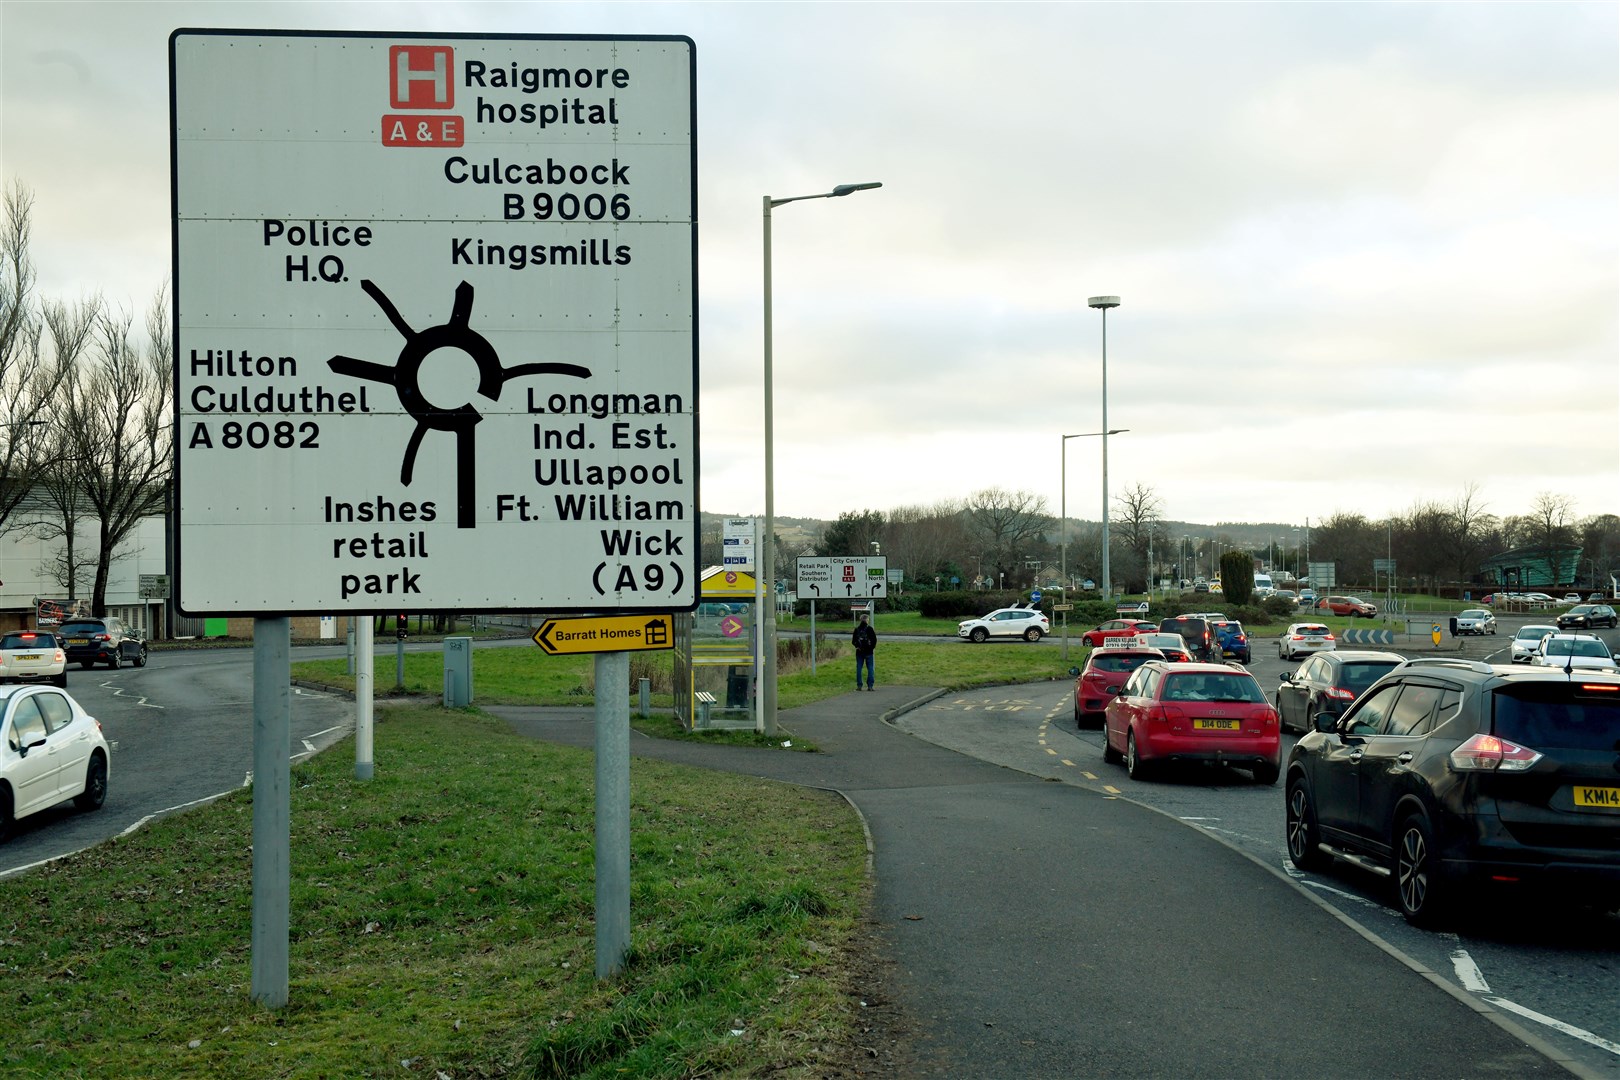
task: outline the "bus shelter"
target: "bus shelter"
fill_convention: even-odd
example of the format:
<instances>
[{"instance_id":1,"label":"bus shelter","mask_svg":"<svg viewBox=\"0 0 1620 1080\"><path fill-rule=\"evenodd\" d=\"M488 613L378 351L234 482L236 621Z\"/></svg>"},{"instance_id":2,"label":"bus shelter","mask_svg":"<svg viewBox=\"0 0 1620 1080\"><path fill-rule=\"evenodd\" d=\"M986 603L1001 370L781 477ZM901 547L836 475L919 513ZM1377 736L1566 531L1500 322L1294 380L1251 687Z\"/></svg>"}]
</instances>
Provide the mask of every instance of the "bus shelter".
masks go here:
<instances>
[{"instance_id":1,"label":"bus shelter","mask_svg":"<svg viewBox=\"0 0 1620 1080\"><path fill-rule=\"evenodd\" d=\"M675 615L673 677L675 711L686 730L721 729L755 729L755 692L757 624L756 578L751 574L716 567L704 571L700 583L700 602L695 612Z\"/></svg>"}]
</instances>

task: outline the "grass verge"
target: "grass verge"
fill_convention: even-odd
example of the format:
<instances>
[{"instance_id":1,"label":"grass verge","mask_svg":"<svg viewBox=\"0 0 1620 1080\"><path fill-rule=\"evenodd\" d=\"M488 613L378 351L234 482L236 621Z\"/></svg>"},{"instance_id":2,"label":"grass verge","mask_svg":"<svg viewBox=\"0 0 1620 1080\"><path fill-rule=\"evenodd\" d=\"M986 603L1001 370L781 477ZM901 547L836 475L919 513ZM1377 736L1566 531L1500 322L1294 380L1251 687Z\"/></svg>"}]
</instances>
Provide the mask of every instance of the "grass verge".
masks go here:
<instances>
[{"instance_id":1,"label":"grass verge","mask_svg":"<svg viewBox=\"0 0 1620 1080\"><path fill-rule=\"evenodd\" d=\"M622 974L600 982L594 977L592 755L520 738L498 721L466 713L396 704L379 708L375 780L352 778L352 753L322 754L292 770L290 1003L274 1012L251 1002L251 792L242 791L0 884L0 945L10 1037L0 1047L0 1072L9 1077L72 1080L166 1077L562 1077L819 1076L852 1020L839 971L865 896L865 847L858 819L836 795L639 759L632 773L632 947Z\"/></svg>"},{"instance_id":2,"label":"grass verge","mask_svg":"<svg viewBox=\"0 0 1620 1080\"><path fill-rule=\"evenodd\" d=\"M958 642L913 642L888 638L880 642L875 662L877 681L886 685L961 688L1071 678L1068 669L1082 665L1087 651L1072 639L1067 663L1054 643L995 642L976 645ZM473 649L473 701L478 704L588 706L595 700L594 659L589 656L549 656L533 645ZM853 687L854 658L846 641L825 642L813 674L806 656L785 659L779 666L778 691L779 708L788 709L845 693ZM667 710L673 706L670 651L633 653L630 684L633 697L640 677L648 677L653 707ZM443 657L436 651L404 654L403 693L442 698ZM355 678L345 673L346 660L299 661L291 666L297 680L353 691ZM379 695L396 694L397 666L394 657L378 657L374 678Z\"/></svg>"}]
</instances>

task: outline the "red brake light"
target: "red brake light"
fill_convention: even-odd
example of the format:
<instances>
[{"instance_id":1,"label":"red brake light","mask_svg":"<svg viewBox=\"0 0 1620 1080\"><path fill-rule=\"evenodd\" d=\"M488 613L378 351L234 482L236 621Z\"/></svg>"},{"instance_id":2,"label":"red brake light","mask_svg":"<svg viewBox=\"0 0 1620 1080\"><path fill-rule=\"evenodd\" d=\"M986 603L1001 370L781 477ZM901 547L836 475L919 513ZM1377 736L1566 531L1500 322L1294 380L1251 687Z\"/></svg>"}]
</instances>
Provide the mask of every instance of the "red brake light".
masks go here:
<instances>
[{"instance_id":1,"label":"red brake light","mask_svg":"<svg viewBox=\"0 0 1620 1080\"><path fill-rule=\"evenodd\" d=\"M1354 692L1341 687L1328 687L1324 692L1326 696L1339 700L1349 701L1353 700L1357 696Z\"/></svg>"},{"instance_id":2,"label":"red brake light","mask_svg":"<svg viewBox=\"0 0 1620 1080\"><path fill-rule=\"evenodd\" d=\"M1486 771L1525 772L1540 761L1543 755L1533 750L1489 734L1477 734L1455 749L1448 757L1452 768L1459 771Z\"/></svg>"},{"instance_id":3,"label":"red brake light","mask_svg":"<svg viewBox=\"0 0 1620 1080\"><path fill-rule=\"evenodd\" d=\"M1620 692L1620 686L1609 684L1582 684L1579 689L1583 692L1610 693Z\"/></svg>"}]
</instances>

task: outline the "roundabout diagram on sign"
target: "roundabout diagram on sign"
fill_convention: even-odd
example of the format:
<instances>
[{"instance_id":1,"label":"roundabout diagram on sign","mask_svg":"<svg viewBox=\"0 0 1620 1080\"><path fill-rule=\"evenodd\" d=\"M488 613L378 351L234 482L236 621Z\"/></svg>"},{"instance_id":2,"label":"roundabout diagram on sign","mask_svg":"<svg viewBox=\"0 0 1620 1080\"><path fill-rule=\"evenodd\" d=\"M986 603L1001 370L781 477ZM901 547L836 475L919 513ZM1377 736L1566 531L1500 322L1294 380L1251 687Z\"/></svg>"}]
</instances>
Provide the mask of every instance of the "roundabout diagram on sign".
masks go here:
<instances>
[{"instance_id":1,"label":"roundabout diagram on sign","mask_svg":"<svg viewBox=\"0 0 1620 1080\"><path fill-rule=\"evenodd\" d=\"M429 429L452 432L456 435L457 527L472 528L476 525L476 481L474 428L484 417L470 401L446 408L429 401L422 389L420 375L425 362L440 350L454 350L471 358L477 366L479 395L496 402L506 382L523 375L558 374L587 379L593 373L584 366L562 363L526 363L504 368L493 346L470 325L475 289L465 280L457 287L451 316L447 322L418 331L410 326L381 288L368 278L360 284L406 341L393 366L346 356L332 356L327 365L333 372L393 386L403 407L418 421L403 455L400 482L411 485L416 456Z\"/></svg>"}]
</instances>

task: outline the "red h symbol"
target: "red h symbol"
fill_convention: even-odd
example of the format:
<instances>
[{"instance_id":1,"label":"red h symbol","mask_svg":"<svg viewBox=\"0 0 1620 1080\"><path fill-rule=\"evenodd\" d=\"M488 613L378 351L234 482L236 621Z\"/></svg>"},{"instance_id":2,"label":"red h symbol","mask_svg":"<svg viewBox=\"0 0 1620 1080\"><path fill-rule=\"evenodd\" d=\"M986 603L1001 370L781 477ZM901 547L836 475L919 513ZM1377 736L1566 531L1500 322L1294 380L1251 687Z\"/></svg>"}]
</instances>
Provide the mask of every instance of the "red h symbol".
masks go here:
<instances>
[{"instance_id":1,"label":"red h symbol","mask_svg":"<svg viewBox=\"0 0 1620 1080\"><path fill-rule=\"evenodd\" d=\"M453 49L447 46L406 46L390 46L389 53L391 104L393 108L426 109L452 109L454 96L452 75Z\"/></svg>"}]
</instances>

